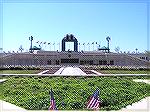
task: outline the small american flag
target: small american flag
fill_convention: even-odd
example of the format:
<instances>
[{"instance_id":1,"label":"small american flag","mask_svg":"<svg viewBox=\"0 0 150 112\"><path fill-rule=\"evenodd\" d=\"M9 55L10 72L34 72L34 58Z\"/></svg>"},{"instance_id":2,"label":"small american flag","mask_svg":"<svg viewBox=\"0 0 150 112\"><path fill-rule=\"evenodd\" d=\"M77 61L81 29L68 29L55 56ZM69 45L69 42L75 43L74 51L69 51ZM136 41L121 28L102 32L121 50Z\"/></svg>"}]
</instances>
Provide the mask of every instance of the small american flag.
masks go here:
<instances>
[{"instance_id":1,"label":"small american flag","mask_svg":"<svg viewBox=\"0 0 150 112\"><path fill-rule=\"evenodd\" d=\"M99 91L98 88L90 98L87 104L87 109L91 109L98 110L100 105L100 101L98 95L99 97Z\"/></svg>"},{"instance_id":2,"label":"small american flag","mask_svg":"<svg viewBox=\"0 0 150 112\"><path fill-rule=\"evenodd\" d=\"M57 110L56 105L54 98L53 92L51 88L50 94L51 98L50 101L50 105L49 110Z\"/></svg>"}]
</instances>

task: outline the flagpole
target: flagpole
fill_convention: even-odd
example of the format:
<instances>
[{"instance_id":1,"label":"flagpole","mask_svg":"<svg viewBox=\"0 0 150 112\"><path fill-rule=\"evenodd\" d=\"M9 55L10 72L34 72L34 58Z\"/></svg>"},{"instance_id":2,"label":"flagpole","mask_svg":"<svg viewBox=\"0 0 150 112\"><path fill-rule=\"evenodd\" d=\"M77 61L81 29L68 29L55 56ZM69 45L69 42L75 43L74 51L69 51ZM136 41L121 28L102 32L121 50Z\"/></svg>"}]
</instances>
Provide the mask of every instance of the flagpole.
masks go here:
<instances>
[{"instance_id":1,"label":"flagpole","mask_svg":"<svg viewBox=\"0 0 150 112\"><path fill-rule=\"evenodd\" d=\"M50 105L49 110L57 110L56 105L54 98L54 95L51 87L50 94Z\"/></svg>"},{"instance_id":2,"label":"flagpole","mask_svg":"<svg viewBox=\"0 0 150 112\"><path fill-rule=\"evenodd\" d=\"M85 52L85 43L83 43L84 49Z\"/></svg>"},{"instance_id":3,"label":"flagpole","mask_svg":"<svg viewBox=\"0 0 150 112\"><path fill-rule=\"evenodd\" d=\"M79 52L80 50L80 42L79 44Z\"/></svg>"},{"instance_id":4,"label":"flagpole","mask_svg":"<svg viewBox=\"0 0 150 112\"><path fill-rule=\"evenodd\" d=\"M60 50L60 41L59 43L59 52Z\"/></svg>"},{"instance_id":5,"label":"flagpole","mask_svg":"<svg viewBox=\"0 0 150 112\"><path fill-rule=\"evenodd\" d=\"M60 52L60 42L56 45L58 45L58 48Z\"/></svg>"},{"instance_id":6,"label":"flagpole","mask_svg":"<svg viewBox=\"0 0 150 112\"><path fill-rule=\"evenodd\" d=\"M51 42L50 44L50 52L51 50Z\"/></svg>"},{"instance_id":7,"label":"flagpole","mask_svg":"<svg viewBox=\"0 0 150 112\"><path fill-rule=\"evenodd\" d=\"M51 43L49 41L48 45L50 46L50 52L51 50Z\"/></svg>"},{"instance_id":8,"label":"flagpole","mask_svg":"<svg viewBox=\"0 0 150 112\"><path fill-rule=\"evenodd\" d=\"M88 44L89 52L90 50L90 44L88 42L87 46Z\"/></svg>"},{"instance_id":9,"label":"flagpole","mask_svg":"<svg viewBox=\"0 0 150 112\"><path fill-rule=\"evenodd\" d=\"M94 41L93 43L93 52L94 50Z\"/></svg>"},{"instance_id":10,"label":"flagpole","mask_svg":"<svg viewBox=\"0 0 150 112\"><path fill-rule=\"evenodd\" d=\"M55 50L55 43L53 43L54 47L54 52Z\"/></svg>"},{"instance_id":11,"label":"flagpole","mask_svg":"<svg viewBox=\"0 0 150 112\"><path fill-rule=\"evenodd\" d=\"M98 48L98 43L96 41L96 52Z\"/></svg>"}]
</instances>

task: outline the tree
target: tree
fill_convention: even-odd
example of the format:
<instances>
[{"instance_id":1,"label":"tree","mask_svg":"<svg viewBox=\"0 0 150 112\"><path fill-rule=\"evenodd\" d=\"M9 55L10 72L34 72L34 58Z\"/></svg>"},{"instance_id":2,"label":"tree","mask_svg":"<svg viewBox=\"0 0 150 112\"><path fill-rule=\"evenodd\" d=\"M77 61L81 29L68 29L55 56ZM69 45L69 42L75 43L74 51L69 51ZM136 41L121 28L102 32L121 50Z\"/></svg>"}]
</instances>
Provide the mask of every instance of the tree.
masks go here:
<instances>
[{"instance_id":1,"label":"tree","mask_svg":"<svg viewBox=\"0 0 150 112\"><path fill-rule=\"evenodd\" d=\"M120 47L118 46L116 47L115 48L115 52L119 53L120 49Z\"/></svg>"},{"instance_id":2,"label":"tree","mask_svg":"<svg viewBox=\"0 0 150 112\"><path fill-rule=\"evenodd\" d=\"M138 50L136 47L135 51L136 49L136 55Z\"/></svg>"},{"instance_id":3,"label":"tree","mask_svg":"<svg viewBox=\"0 0 150 112\"><path fill-rule=\"evenodd\" d=\"M20 51L22 52L24 50L22 46L23 45L20 45L19 50Z\"/></svg>"},{"instance_id":4,"label":"tree","mask_svg":"<svg viewBox=\"0 0 150 112\"><path fill-rule=\"evenodd\" d=\"M145 51L145 54L149 54L150 56L150 51Z\"/></svg>"}]
</instances>

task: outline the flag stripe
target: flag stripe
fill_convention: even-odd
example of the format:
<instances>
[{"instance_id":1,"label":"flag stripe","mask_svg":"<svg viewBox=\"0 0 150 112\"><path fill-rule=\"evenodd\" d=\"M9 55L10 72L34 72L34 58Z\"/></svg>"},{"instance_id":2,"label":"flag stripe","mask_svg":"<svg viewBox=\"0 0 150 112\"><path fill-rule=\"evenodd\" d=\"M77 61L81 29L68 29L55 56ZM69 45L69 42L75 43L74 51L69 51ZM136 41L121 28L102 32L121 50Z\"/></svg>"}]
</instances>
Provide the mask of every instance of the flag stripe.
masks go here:
<instances>
[{"instance_id":1,"label":"flag stripe","mask_svg":"<svg viewBox=\"0 0 150 112\"><path fill-rule=\"evenodd\" d=\"M96 105L97 101L97 100L96 98L93 102L91 107L94 107Z\"/></svg>"},{"instance_id":2,"label":"flag stripe","mask_svg":"<svg viewBox=\"0 0 150 112\"><path fill-rule=\"evenodd\" d=\"M100 101L98 97L99 95L99 91L97 89L92 96L90 98L87 104L87 109L97 109L95 110L99 109L99 105Z\"/></svg>"},{"instance_id":3,"label":"flag stripe","mask_svg":"<svg viewBox=\"0 0 150 112\"><path fill-rule=\"evenodd\" d=\"M88 108L90 108L92 103L94 99L94 98L93 96L88 105Z\"/></svg>"},{"instance_id":4,"label":"flag stripe","mask_svg":"<svg viewBox=\"0 0 150 112\"><path fill-rule=\"evenodd\" d=\"M89 107L93 107L92 106L95 101L94 97L93 97L90 103Z\"/></svg>"},{"instance_id":5,"label":"flag stripe","mask_svg":"<svg viewBox=\"0 0 150 112\"><path fill-rule=\"evenodd\" d=\"M87 107L89 107L89 105L92 99L92 97L90 97L90 99L87 104Z\"/></svg>"},{"instance_id":6,"label":"flag stripe","mask_svg":"<svg viewBox=\"0 0 150 112\"><path fill-rule=\"evenodd\" d=\"M98 108L99 106L99 102L97 102L95 107Z\"/></svg>"}]
</instances>

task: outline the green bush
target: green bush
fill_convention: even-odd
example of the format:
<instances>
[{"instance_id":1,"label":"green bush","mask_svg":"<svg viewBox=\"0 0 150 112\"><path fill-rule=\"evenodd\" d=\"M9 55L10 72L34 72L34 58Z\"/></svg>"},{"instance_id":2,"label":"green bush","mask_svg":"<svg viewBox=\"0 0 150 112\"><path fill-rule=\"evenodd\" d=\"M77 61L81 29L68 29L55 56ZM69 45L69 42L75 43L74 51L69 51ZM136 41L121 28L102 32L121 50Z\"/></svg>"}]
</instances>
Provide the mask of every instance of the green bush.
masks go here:
<instances>
[{"instance_id":1,"label":"green bush","mask_svg":"<svg viewBox=\"0 0 150 112\"><path fill-rule=\"evenodd\" d=\"M118 110L143 98L150 95L150 85L144 83L140 83L134 82L129 78L131 77L121 77L123 78L117 77L35 77L17 77L13 76L15 77L7 77L7 81L0 85L0 94L0 98L23 108L30 110L46 110L49 108L50 104L50 88L52 88L54 93L54 96L58 110L87 110L86 108L86 104L89 98L98 87L100 91L99 97L101 102L100 104L101 106L101 110Z\"/></svg>"}]
</instances>

